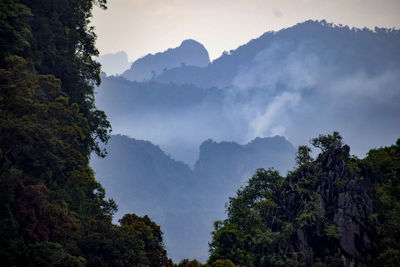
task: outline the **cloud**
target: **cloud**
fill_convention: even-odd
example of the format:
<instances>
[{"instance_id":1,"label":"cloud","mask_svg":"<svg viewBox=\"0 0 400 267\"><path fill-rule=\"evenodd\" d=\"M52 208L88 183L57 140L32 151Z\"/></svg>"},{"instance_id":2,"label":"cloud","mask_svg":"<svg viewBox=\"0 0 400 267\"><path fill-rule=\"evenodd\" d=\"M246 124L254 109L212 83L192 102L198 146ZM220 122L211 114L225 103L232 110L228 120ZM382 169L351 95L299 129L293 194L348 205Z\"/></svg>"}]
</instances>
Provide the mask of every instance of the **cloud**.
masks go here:
<instances>
[{"instance_id":1,"label":"cloud","mask_svg":"<svg viewBox=\"0 0 400 267\"><path fill-rule=\"evenodd\" d=\"M311 138L321 133L327 133L337 130L343 134L346 141L353 147L352 152L361 156L370 148L375 146L388 145L394 142L400 131L400 68L387 65L379 59L369 59L373 62L380 62L378 67L370 68L366 65L360 66L356 58L350 57L340 51L325 51L311 41L306 41L297 43L284 40L278 40L259 53L250 64L242 66L233 80L235 94L251 95L250 100L239 104L239 110L248 131L246 137L247 141L257 136L271 136L277 134L284 135L291 141L298 145L306 143Z\"/></svg>"},{"instance_id":2,"label":"cloud","mask_svg":"<svg viewBox=\"0 0 400 267\"><path fill-rule=\"evenodd\" d=\"M269 47L259 53L249 66L243 66L239 72L233 80L234 85L241 88L260 87L268 87L270 90L275 89L281 85L286 86L290 90L298 90L314 86L317 83L318 73L322 70L320 60L315 54L309 52L309 48L313 44L309 42L298 45L288 41L273 42ZM291 51L292 46L295 46L293 51Z\"/></svg>"},{"instance_id":3,"label":"cloud","mask_svg":"<svg viewBox=\"0 0 400 267\"><path fill-rule=\"evenodd\" d=\"M398 107L398 103L394 100L400 98L400 83L399 85L400 70L396 69L387 69L377 75L368 75L365 71L359 70L355 71L355 72L340 78L334 80L329 85L328 83L326 92L331 98L340 99L342 103L351 100L357 99L359 104L361 102L363 103L368 102L377 105L385 106L388 108L393 106Z\"/></svg>"},{"instance_id":4,"label":"cloud","mask_svg":"<svg viewBox=\"0 0 400 267\"><path fill-rule=\"evenodd\" d=\"M292 108L298 104L301 97L299 93L293 93L285 92L280 95L276 96L263 112L256 115L254 119L249 122L249 134L248 139L250 140L260 136L267 136L274 135L278 134L283 135L285 130L285 126L280 124L282 121L280 119L286 110Z\"/></svg>"}]
</instances>

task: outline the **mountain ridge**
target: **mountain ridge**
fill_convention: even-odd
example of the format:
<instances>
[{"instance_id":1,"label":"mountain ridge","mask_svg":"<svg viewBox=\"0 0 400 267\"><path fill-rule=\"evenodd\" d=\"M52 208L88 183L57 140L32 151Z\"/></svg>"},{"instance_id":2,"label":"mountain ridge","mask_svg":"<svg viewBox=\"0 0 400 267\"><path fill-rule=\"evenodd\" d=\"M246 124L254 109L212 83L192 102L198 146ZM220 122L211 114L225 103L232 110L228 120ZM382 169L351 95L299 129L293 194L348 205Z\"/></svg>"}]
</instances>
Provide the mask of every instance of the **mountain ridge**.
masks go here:
<instances>
[{"instance_id":1,"label":"mountain ridge","mask_svg":"<svg viewBox=\"0 0 400 267\"><path fill-rule=\"evenodd\" d=\"M188 65L189 66L207 66L210 62L209 56L208 52L202 44L192 39L185 39L177 48L170 48L162 52L147 55L134 61L129 69L122 73L121 76L133 81L144 81L149 80L158 75L162 72L168 69L180 66Z\"/></svg>"},{"instance_id":2,"label":"mountain ridge","mask_svg":"<svg viewBox=\"0 0 400 267\"><path fill-rule=\"evenodd\" d=\"M326 20L318 21L308 20L290 27L282 29L278 31L270 31L263 34L259 37L251 40L235 49L225 53L218 58L213 60L211 64L205 67L185 66L176 67L168 70L153 78L153 80L166 83L171 82L178 84L193 84L205 88L216 86L221 87L231 86L235 76L240 69L254 63L252 60L256 57L258 53L270 46L275 40L282 41L286 40L289 35L292 39L294 35L297 43L303 42L309 40L314 41L320 39L319 34L324 33L323 39L318 42L325 47L339 51L343 48L343 58L338 59L344 61L342 66L346 67L345 58L347 52L349 45L353 45L350 41L361 39L357 44L359 48L354 56L355 56L369 64L372 69L374 62L368 62L368 58L371 54L370 50L368 46L362 45L367 41L374 41L382 47L376 51L383 60L394 61L390 58L393 54L388 51L393 51L399 44L400 31L395 29L377 28L373 30L366 28L360 29L339 24L327 23ZM390 43L381 36L387 36L391 37ZM293 48L294 43L289 43L289 48ZM353 53L350 49L348 52Z\"/></svg>"}]
</instances>

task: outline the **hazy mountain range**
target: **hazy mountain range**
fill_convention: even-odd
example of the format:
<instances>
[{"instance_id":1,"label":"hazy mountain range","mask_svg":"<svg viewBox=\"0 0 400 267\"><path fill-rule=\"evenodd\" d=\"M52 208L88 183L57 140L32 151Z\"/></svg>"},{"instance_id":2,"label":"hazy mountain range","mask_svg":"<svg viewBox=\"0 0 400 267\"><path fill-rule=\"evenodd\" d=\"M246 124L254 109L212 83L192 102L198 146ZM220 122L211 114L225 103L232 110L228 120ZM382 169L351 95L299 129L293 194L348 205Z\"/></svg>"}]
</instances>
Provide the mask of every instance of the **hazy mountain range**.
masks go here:
<instances>
[{"instance_id":1,"label":"hazy mountain range","mask_svg":"<svg viewBox=\"0 0 400 267\"><path fill-rule=\"evenodd\" d=\"M193 165L197 157L199 144L209 138L219 141L226 140L245 143L259 136L283 135L296 145L307 144L309 137L338 130L352 147L354 153L361 156L370 148L393 143L400 128L400 52L400 35L398 30L378 29L374 31L335 26L324 22L308 21L277 32L269 32L235 50L225 54L205 67L181 66L164 72L147 83L130 82L122 77L103 77L103 83L98 90L97 97L98 106L107 112L115 132L154 142L175 158Z\"/></svg>"},{"instance_id":2,"label":"hazy mountain range","mask_svg":"<svg viewBox=\"0 0 400 267\"><path fill-rule=\"evenodd\" d=\"M224 54L205 67L183 66L167 70L160 75L154 78L155 81L168 83L183 84L192 84L205 88L216 86L216 87L237 86L243 88L253 87L274 86L281 88L285 85L298 88L317 85L315 80L320 76L331 78L339 76L346 76L357 71L361 71L368 75L378 75L394 67L398 68L400 63L400 56L397 52L399 43L399 31L392 29L383 29L377 28L373 31L366 28L362 29L350 28L346 26L338 26L323 21L319 22L310 20L276 32L267 32L258 38ZM290 83L278 84L288 79ZM299 76L305 76L301 80Z\"/></svg>"},{"instance_id":3,"label":"hazy mountain range","mask_svg":"<svg viewBox=\"0 0 400 267\"><path fill-rule=\"evenodd\" d=\"M109 146L109 157L101 161L92 160L98 178L112 197L116 198L122 213L130 210L139 214L150 213L163 227L170 253L176 260L183 256L202 259L206 256L207 232L211 230L210 222L223 216L223 205L243 181L248 178L257 167L267 167L273 163L278 169L286 170L293 165L294 148L287 141L296 146L308 144L309 138L338 130L352 149L351 153L363 157L370 148L393 144L400 130L400 31L392 29L357 29L330 24L325 21L307 21L277 32L268 32L209 63L208 54L202 45L194 41L184 41L180 47L138 59L122 76L104 76L96 95L97 106L106 112L116 134L123 134L136 139L148 140L152 143L114 136ZM198 57L189 60L180 51L186 46ZM176 221L183 219L187 228L178 226ZM276 134L287 138L263 139ZM180 241L198 238L193 244ZM214 183L213 191L207 189L207 183Z\"/></svg>"},{"instance_id":4,"label":"hazy mountain range","mask_svg":"<svg viewBox=\"0 0 400 267\"><path fill-rule=\"evenodd\" d=\"M123 214L133 211L140 216L149 215L155 222L162 225L169 256L177 260L187 257L205 260L207 256L208 244L214 221L225 218L224 205L230 196L254 174L257 168L277 168L284 173L293 166L295 149L284 137L258 138L243 146L233 142L224 142L218 143L208 139L201 145L199 158L193 171L188 165L173 159L167 155L157 146L147 141L138 140L115 134L107 147L109 155L103 159L94 157L90 163L96 173L96 177L107 190L107 194L119 203L119 209L116 218L120 218Z\"/></svg>"}]
</instances>

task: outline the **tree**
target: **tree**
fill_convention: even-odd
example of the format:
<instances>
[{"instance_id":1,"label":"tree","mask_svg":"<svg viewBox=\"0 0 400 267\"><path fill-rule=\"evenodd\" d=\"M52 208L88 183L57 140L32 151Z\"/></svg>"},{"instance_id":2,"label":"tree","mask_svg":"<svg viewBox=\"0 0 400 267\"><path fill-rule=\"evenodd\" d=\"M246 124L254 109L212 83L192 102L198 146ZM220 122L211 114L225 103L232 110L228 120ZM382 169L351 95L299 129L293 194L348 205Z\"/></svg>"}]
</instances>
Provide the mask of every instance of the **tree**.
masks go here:
<instances>
[{"instance_id":1,"label":"tree","mask_svg":"<svg viewBox=\"0 0 400 267\"><path fill-rule=\"evenodd\" d=\"M311 149L307 146L299 146L296 156L296 162L298 166L303 166L308 164L309 163L313 160L311 156L310 155Z\"/></svg>"},{"instance_id":2,"label":"tree","mask_svg":"<svg viewBox=\"0 0 400 267\"><path fill-rule=\"evenodd\" d=\"M311 139L311 144L315 147L320 148L323 152L334 149L339 148L342 146L342 138L339 133L335 131L332 135L328 134L329 135L320 135L316 138Z\"/></svg>"},{"instance_id":3,"label":"tree","mask_svg":"<svg viewBox=\"0 0 400 267\"><path fill-rule=\"evenodd\" d=\"M121 230L125 232L129 236L133 239L142 241L144 245L144 250L147 256L149 266L169 266L173 264L167 257L163 242L161 229L157 224L150 220L149 216L140 217L134 214L125 214L119 221L121 225Z\"/></svg>"},{"instance_id":4,"label":"tree","mask_svg":"<svg viewBox=\"0 0 400 267\"><path fill-rule=\"evenodd\" d=\"M296 266L300 265L313 266L341 266L352 265L395 266L399 264L400 246L400 197L400 140L393 146L370 151L364 160L349 156L350 147L342 144L342 137L336 131L331 135L322 135L312 140L312 144L323 150L315 160L309 156L310 149L306 146L300 146L297 156L297 168L289 173L285 179L273 170L257 170L256 174L249 180L247 185L238 190L235 197L230 198L227 207L228 218L223 221L217 221L211 237L209 264L221 260L229 260L236 264L242 264L248 266Z\"/></svg>"},{"instance_id":5,"label":"tree","mask_svg":"<svg viewBox=\"0 0 400 267\"><path fill-rule=\"evenodd\" d=\"M117 208L115 202L105 198L105 191L95 179L93 170L89 166L89 159L92 151L104 156L104 152L99 147L99 142L105 142L109 139L110 125L102 111L97 110L94 104L94 86L100 84L100 65L91 58L99 53L94 46L95 36L93 28L89 27L92 5L96 4L104 8L106 0L14 0L0 1L0 201L0 261L6 266L133 266L153 264L159 266L162 260L169 262L162 246L162 232L149 218L134 217L136 222L142 222L150 235L131 236L127 228L128 223L118 227L112 223L112 216Z\"/></svg>"},{"instance_id":6,"label":"tree","mask_svg":"<svg viewBox=\"0 0 400 267\"><path fill-rule=\"evenodd\" d=\"M372 198L374 209L374 213L370 219L370 226L374 229L378 243L378 255L375 262L377 266L396 266L400 264L400 138L394 145L377 149L370 150L365 159L361 160L360 168L364 179L372 185L369 188L369 194Z\"/></svg>"}]
</instances>

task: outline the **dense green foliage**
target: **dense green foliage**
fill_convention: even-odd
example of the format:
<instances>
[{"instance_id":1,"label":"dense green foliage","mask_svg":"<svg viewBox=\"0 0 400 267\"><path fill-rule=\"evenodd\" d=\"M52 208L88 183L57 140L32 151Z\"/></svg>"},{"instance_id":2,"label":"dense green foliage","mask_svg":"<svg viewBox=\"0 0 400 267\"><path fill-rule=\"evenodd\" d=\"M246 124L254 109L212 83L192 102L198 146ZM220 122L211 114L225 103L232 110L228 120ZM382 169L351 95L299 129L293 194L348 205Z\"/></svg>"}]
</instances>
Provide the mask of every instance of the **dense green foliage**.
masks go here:
<instances>
[{"instance_id":1,"label":"dense green foliage","mask_svg":"<svg viewBox=\"0 0 400 267\"><path fill-rule=\"evenodd\" d=\"M51 74L60 79L62 91L67 94L72 103L77 103L85 119L81 121L79 125L86 137L82 142L81 153L87 156L93 150L101 154L98 145L98 141L104 141L108 139L109 124L103 111L96 110L94 103L94 85L100 84L100 65L92 60L92 56L99 55L94 45L96 36L93 32L93 28L88 26L93 4L99 5L105 8L105 0L59 0L55 1L51 0L5 0L0 3L0 32L1 36L0 49L0 67L6 67L5 57L12 55L18 55L33 63L35 71L41 74Z\"/></svg>"},{"instance_id":2,"label":"dense green foliage","mask_svg":"<svg viewBox=\"0 0 400 267\"><path fill-rule=\"evenodd\" d=\"M384 266L400 266L400 139L398 139L395 145L379 149L374 149L369 152L366 158L360 161L359 167L369 185L368 192L372 199L374 207L374 212L371 217L371 227L374 231L377 239L379 243L377 257L377 265Z\"/></svg>"},{"instance_id":3,"label":"dense green foliage","mask_svg":"<svg viewBox=\"0 0 400 267\"><path fill-rule=\"evenodd\" d=\"M244 264L248 266L345 266L354 265L399 266L400 262L400 152L400 139L394 146L371 150L366 158L361 160L349 155L349 147L342 144L342 137L336 132L332 135L322 135L312 140L312 144L322 151L314 161L310 155L311 149L306 146L299 147L297 158L298 167L284 178L277 171L259 169L246 186L237 191L237 196L230 199L227 207L228 219L216 222L210 249L210 262L214 262L218 259L229 259L236 264Z\"/></svg>"},{"instance_id":4,"label":"dense green foliage","mask_svg":"<svg viewBox=\"0 0 400 267\"><path fill-rule=\"evenodd\" d=\"M96 109L94 102L94 86L100 83L100 65L91 59L99 53L94 46L95 34L89 25L93 4L105 8L105 0L5 0L0 2L0 195L0 261L3 266L165 266L172 265L163 246L162 233L159 227L147 217L142 218L132 214L124 215L119 226L112 224L112 216L116 210L115 201L105 199L105 191L95 179L93 171L88 165L91 152L104 156L104 152L99 147L99 143L109 140L110 125L102 111Z\"/></svg>"}]
</instances>

